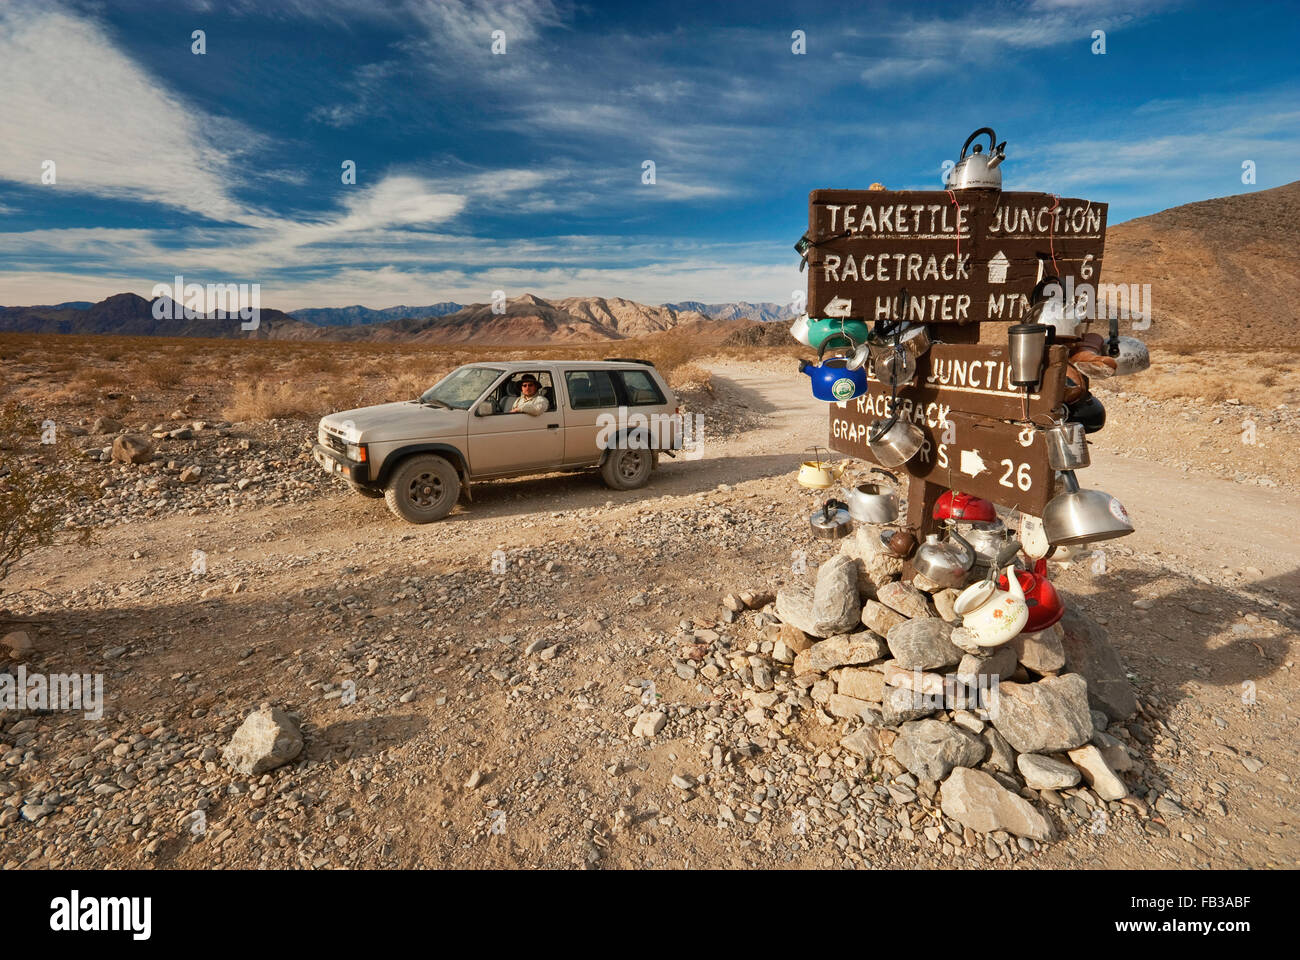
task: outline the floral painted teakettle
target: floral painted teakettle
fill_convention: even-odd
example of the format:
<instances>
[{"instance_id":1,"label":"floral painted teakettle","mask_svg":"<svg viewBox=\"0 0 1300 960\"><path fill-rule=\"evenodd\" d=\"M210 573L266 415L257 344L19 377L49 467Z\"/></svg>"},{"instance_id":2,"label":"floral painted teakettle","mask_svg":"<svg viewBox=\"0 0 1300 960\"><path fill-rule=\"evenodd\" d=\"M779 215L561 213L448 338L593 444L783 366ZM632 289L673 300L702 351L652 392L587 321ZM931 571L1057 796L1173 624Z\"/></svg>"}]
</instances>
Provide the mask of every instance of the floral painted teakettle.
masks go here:
<instances>
[{"instance_id":1,"label":"floral painted teakettle","mask_svg":"<svg viewBox=\"0 0 1300 960\"><path fill-rule=\"evenodd\" d=\"M994 647L1004 644L1020 634L1027 622L1029 611L1021 585L1015 575L1013 566L1008 566L1005 570L1010 589L1001 591L994 582L987 579L966 588L954 602L954 611L962 616L962 626L972 634L976 644L982 647Z\"/></svg>"}]
</instances>

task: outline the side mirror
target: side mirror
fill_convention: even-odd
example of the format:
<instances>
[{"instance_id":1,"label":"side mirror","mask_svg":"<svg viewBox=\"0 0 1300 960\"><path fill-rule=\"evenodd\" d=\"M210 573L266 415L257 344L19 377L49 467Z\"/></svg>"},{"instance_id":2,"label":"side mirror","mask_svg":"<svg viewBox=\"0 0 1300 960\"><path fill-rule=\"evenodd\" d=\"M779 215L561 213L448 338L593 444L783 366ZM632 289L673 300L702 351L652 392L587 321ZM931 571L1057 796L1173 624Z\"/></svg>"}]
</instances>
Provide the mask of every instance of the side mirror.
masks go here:
<instances>
[{"instance_id":1,"label":"side mirror","mask_svg":"<svg viewBox=\"0 0 1300 960\"><path fill-rule=\"evenodd\" d=\"M494 414L494 407L491 401L485 401L480 403L477 409L477 416L490 416Z\"/></svg>"}]
</instances>

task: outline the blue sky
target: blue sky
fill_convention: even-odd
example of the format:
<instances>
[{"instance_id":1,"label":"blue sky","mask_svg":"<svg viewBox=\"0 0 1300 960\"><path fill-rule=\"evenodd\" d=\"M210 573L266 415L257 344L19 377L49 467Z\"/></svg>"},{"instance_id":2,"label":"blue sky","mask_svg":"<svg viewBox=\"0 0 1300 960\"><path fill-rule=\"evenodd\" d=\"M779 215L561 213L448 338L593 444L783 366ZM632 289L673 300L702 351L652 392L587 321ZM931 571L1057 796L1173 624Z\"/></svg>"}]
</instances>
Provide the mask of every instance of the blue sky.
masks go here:
<instances>
[{"instance_id":1,"label":"blue sky","mask_svg":"<svg viewBox=\"0 0 1300 960\"><path fill-rule=\"evenodd\" d=\"M260 283L264 307L490 301L492 292L618 296L643 301L787 300L803 282L791 245L807 225L807 192L824 187L939 188L941 168L971 131L987 124L1008 142L1004 189L1049 191L1109 203L1112 223L1191 201L1272 187L1300 178L1300 22L1295 4L1020 0L995 3L568 3L561 0L231 0L0 0L0 304L44 303L150 290L179 273L197 283ZM356 185L340 182L345 160L356 162ZM46 160L55 160L56 184L40 183ZM192 53L194 30L205 31L206 54ZM1242 184L1242 163L1255 162L1256 183ZM796 29L806 36L806 54L791 52ZM1092 53L1095 30L1105 31L1105 54ZM646 160L655 163L655 184L641 182ZM505 53L491 52L497 30L504 31Z\"/></svg>"}]
</instances>

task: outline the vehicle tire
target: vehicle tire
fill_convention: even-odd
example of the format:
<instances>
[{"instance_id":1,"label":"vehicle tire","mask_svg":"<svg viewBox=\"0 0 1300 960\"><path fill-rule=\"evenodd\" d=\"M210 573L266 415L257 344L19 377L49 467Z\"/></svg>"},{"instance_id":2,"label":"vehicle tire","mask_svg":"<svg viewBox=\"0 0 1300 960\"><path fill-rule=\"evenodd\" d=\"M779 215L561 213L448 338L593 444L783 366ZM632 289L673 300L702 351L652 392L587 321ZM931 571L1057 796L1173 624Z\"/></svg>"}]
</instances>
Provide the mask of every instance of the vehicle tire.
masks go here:
<instances>
[{"instance_id":1,"label":"vehicle tire","mask_svg":"<svg viewBox=\"0 0 1300 960\"><path fill-rule=\"evenodd\" d=\"M461 483L455 467L446 459L438 455L424 454L410 457L399 464L391 477L384 496L389 509L398 517L411 523L426 523L440 520L452 511L459 498Z\"/></svg>"},{"instance_id":2,"label":"vehicle tire","mask_svg":"<svg viewBox=\"0 0 1300 960\"><path fill-rule=\"evenodd\" d=\"M655 453L648 449L637 449L620 448L610 450L600 469L603 481L608 487L618 490L628 490L642 487L648 482L655 465Z\"/></svg>"},{"instance_id":3,"label":"vehicle tire","mask_svg":"<svg viewBox=\"0 0 1300 960\"><path fill-rule=\"evenodd\" d=\"M372 487L366 487L351 483L348 484L351 490L366 498L375 499L383 498L385 495L385 491L381 489Z\"/></svg>"}]
</instances>

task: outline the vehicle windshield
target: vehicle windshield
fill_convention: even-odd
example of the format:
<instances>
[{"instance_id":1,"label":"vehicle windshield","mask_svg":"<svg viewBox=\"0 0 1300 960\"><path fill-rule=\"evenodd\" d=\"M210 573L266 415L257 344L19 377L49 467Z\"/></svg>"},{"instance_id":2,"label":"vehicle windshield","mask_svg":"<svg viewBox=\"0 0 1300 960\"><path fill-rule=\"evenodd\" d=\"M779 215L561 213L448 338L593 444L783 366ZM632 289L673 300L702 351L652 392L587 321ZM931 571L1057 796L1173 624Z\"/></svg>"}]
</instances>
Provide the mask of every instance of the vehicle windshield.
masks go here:
<instances>
[{"instance_id":1,"label":"vehicle windshield","mask_svg":"<svg viewBox=\"0 0 1300 960\"><path fill-rule=\"evenodd\" d=\"M444 405L456 409L468 409L502 373L501 369L471 366L457 368L419 397L421 403L431 403Z\"/></svg>"}]
</instances>

